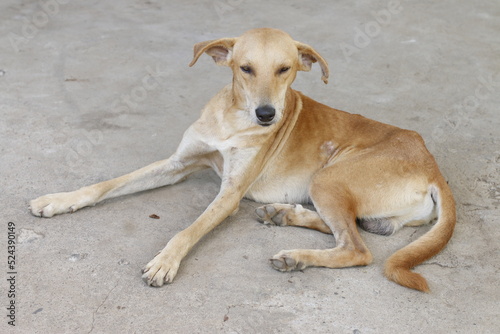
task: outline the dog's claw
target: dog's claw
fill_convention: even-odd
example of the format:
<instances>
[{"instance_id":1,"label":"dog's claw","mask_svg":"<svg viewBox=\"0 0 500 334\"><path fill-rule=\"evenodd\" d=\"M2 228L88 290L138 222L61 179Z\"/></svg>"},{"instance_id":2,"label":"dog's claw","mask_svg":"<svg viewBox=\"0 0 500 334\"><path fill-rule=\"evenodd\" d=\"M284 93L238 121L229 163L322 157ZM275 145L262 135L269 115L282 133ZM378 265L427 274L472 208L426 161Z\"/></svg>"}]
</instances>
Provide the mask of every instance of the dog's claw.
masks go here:
<instances>
[{"instance_id":1,"label":"dog's claw","mask_svg":"<svg viewBox=\"0 0 500 334\"><path fill-rule=\"evenodd\" d=\"M163 285L163 281L159 281L158 283L160 284L154 284L154 275L151 276L149 275L148 274L149 269L143 268L142 271L143 275L142 276L143 281L149 286L152 286L159 287Z\"/></svg>"},{"instance_id":2,"label":"dog's claw","mask_svg":"<svg viewBox=\"0 0 500 334\"><path fill-rule=\"evenodd\" d=\"M174 279L177 273L180 263L176 258L168 255L168 253L159 252L159 254L152 259L142 270L143 275L142 276L143 281L149 286L161 287L165 284L171 283Z\"/></svg>"}]
</instances>

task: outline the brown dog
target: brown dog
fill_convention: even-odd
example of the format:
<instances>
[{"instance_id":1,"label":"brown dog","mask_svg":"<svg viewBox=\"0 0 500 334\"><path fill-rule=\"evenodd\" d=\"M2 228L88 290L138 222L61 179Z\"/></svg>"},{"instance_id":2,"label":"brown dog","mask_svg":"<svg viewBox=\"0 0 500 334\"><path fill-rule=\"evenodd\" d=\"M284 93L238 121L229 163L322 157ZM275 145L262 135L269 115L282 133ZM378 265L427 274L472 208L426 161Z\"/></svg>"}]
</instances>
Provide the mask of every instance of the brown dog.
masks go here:
<instances>
[{"instance_id":1,"label":"brown dog","mask_svg":"<svg viewBox=\"0 0 500 334\"><path fill-rule=\"evenodd\" d=\"M326 61L311 47L293 40L288 34L276 29L253 29L238 38L226 38L195 44L191 67L203 53L210 54L217 64L232 67L233 82L221 90L205 107L201 116L186 132L176 152L168 158L121 177L66 193L49 194L30 202L33 215L45 217L74 211L109 198L176 183L195 171L210 167L222 178L220 193L199 218L190 226L173 237L159 254L145 266L143 278L151 285L160 286L173 280L184 257L199 240L228 216L237 211L240 200L244 197L265 203L281 203L262 206L255 211L264 223L306 227L333 234L336 241L336 248L324 250L307 250L301 249L281 251L271 259L273 267L281 271L299 270L311 266L335 268L366 265L372 261L372 255L359 235L356 224L371 232L386 235L392 234L402 227L425 224L437 218L437 222L431 230L390 257L385 265L385 273L388 278L404 286L422 291L429 291L426 280L409 269L435 255L446 245L452 234L456 220L453 196L435 161L418 134L327 107L290 88L298 71L309 71L313 62L318 62L322 71L322 79L326 84L329 73ZM318 211L311 211L290 203L312 203Z\"/></svg>"}]
</instances>

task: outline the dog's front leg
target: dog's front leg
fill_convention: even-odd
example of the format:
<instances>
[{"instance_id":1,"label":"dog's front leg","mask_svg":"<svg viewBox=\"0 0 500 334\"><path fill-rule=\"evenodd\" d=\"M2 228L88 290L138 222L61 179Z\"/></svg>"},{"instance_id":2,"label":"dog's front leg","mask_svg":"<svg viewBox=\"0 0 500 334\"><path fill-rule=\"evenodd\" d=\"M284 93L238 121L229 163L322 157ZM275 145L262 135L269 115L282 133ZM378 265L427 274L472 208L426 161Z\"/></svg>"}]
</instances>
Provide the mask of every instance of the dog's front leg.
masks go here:
<instances>
[{"instance_id":1,"label":"dog's front leg","mask_svg":"<svg viewBox=\"0 0 500 334\"><path fill-rule=\"evenodd\" d=\"M218 195L208 207L194 223L184 230L175 235L167 244L164 249L159 252L154 259L147 264L143 270L143 279L148 285L157 286L161 286L166 283L171 283L176 275L179 267L182 260L199 240L218 225L226 218L238 209L239 203L261 170L255 162L255 157L244 153L239 154L233 154L224 157L224 173L222 179L221 189Z\"/></svg>"},{"instance_id":2,"label":"dog's front leg","mask_svg":"<svg viewBox=\"0 0 500 334\"><path fill-rule=\"evenodd\" d=\"M51 217L58 214L73 212L81 208L94 205L103 200L176 183L195 171L209 167L203 156L208 154L214 150L204 143L199 137L198 133L191 127L186 132L177 150L170 158L156 162L133 172L120 177L88 186L72 191L45 195L31 201L30 208L33 215L41 217Z\"/></svg>"},{"instance_id":3,"label":"dog's front leg","mask_svg":"<svg viewBox=\"0 0 500 334\"><path fill-rule=\"evenodd\" d=\"M229 185L223 185L223 188L216 198L199 218L194 223L184 230L175 235L155 258L147 264L143 270L143 278L148 285L157 286L161 286L165 283L171 283L176 275L180 264L182 260L196 243L206 234L214 228L227 217L236 210L243 195L240 191Z\"/></svg>"}]
</instances>

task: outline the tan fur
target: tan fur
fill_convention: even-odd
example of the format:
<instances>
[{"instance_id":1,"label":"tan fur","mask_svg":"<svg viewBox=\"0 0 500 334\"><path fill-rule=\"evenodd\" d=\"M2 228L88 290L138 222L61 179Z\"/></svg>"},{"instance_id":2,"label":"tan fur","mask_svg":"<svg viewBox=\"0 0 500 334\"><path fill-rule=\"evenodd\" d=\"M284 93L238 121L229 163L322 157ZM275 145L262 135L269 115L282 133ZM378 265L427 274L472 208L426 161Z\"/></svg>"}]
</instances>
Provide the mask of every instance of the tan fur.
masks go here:
<instances>
[{"instance_id":1,"label":"tan fur","mask_svg":"<svg viewBox=\"0 0 500 334\"><path fill-rule=\"evenodd\" d=\"M273 267L282 271L302 269L309 266L319 266L335 268L370 264L373 257L358 233L356 221L365 229L379 234L391 234L406 225L419 225L437 219L435 226L426 234L391 256L384 267L388 278L404 286L422 291L429 291L426 279L409 270L438 253L450 239L455 223L454 199L432 156L417 133L381 123L325 106L290 88L297 71L308 71L316 61L320 64L323 81L327 82L329 73L326 61L310 46L296 41L282 31L267 28L252 30L237 38L227 38L195 44L191 67L204 52L210 55L217 64L232 67L233 82L221 90L205 107L200 118L186 132L177 150L170 158L157 162L124 176L71 192L45 195L30 202L33 215L44 217L74 211L112 197L176 183L195 171L212 167L222 179L220 193L193 224L173 237L159 254L145 266L143 277L149 285L159 286L173 281L183 258L201 238L237 209L243 196L264 203L277 203L257 208L256 213L264 223L309 227L335 236L336 248L326 250L283 250L270 259ZM316 212L291 203L314 203Z\"/></svg>"}]
</instances>

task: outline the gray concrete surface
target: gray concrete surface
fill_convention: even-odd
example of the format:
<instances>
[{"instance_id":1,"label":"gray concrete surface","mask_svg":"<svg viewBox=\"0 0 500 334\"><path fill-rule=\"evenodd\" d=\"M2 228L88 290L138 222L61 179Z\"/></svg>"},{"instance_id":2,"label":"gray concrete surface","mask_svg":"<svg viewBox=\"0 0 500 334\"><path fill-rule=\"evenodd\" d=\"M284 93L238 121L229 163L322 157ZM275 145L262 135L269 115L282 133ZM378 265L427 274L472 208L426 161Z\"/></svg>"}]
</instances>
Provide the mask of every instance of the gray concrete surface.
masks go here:
<instances>
[{"instance_id":1,"label":"gray concrete surface","mask_svg":"<svg viewBox=\"0 0 500 334\"><path fill-rule=\"evenodd\" d=\"M126 0L122 1L4 0L0 6L0 159L2 231L0 265L5 275L1 282L1 333L498 333L500 326L499 252L500 190L500 3L496 1L403 1L395 5L387 1L256 1L244 0L184 1ZM432 291L429 295L408 290L384 279L380 268L390 254L425 232L429 228L406 228L391 238L362 233L375 258L372 266L342 270L308 269L303 272L281 273L272 269L266 260L281 249L305 247L324 248L333 246L333 237L305 229L269 227L257 223L253 210L259 204L243 200L240 211L207 236L185 260L173 285L150 289L141 281L140 269L176 233L190 224L216 195L219 182L213 172L203 172L178 185L112 200L76 213L43 220L29 215L27 201L46 193L67 191L120 175L172 154L185 128L196 119L203 104L232 78L229 69L215 66L206 55L192 68L188 68L194 42L240 34L248 29L263 26L282 28L296 39L314 46L331 64L331 84L322 84L318 70L299 74L294 87L327 105L421 132L457 197L458 223L452 241L442 253L415 269L429 280ZM14 223L16 236L15 298L9 298L7 258L8 222ZM6 307L15 299L16 327L9 326ZM156 213L161 219L148 218Z\"/></svg>"}]
</instances>

